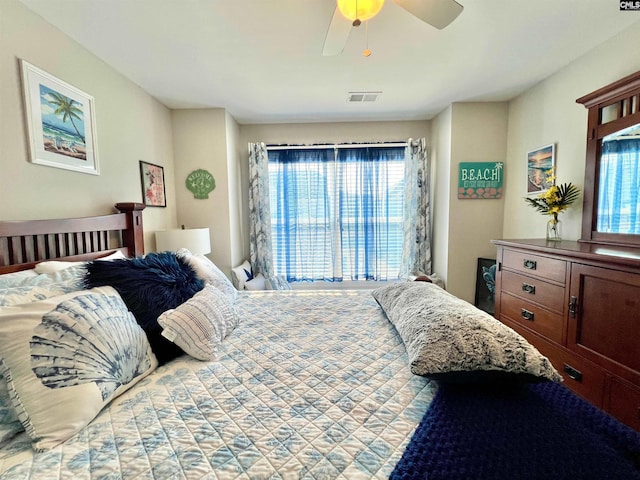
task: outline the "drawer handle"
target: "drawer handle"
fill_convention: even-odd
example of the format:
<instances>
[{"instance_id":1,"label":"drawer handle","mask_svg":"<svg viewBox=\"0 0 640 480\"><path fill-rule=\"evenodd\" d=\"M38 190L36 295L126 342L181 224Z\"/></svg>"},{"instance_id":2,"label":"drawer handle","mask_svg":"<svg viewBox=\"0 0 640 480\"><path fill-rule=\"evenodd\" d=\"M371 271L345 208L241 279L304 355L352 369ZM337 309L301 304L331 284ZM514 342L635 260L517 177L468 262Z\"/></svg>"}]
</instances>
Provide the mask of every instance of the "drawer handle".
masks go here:
<instances>
[{"instance_id":1,"label":"drawer handle","mask_svg":"<svg viewBox=\"0 0 640 480\"><path fill-rule=\"evenodd\" d=\"M575 296L571 296L570 299L569 306L568 304L569 310L569 314L571 318L576 318L578 306L577 305L577 297Z\"/></svg>"},{"instance_id":2,"label":"drawer handle","mask_svg":"<svg viewBox=\"0 0 640 480\"><path fill-rule=\"evenodd\" d=\"M566 375L570 378L576 381L581 382L582 380L582 373L578 370L566 364L563 365L563 370Z\"/></svg>"},{"instance_id":3,"label":"drawer handle","mask_svg":"<svg viewBox=\"0 0 640 480\"><path fill-rule=\"evenodd\" d=\"M534 313L523 308L522 310L521 308L521 315L523 319L530 321L534 321Z\"/></svg>"},{"instance_id":4,"label":"drawer handle","mask_svg":"<svg viewBox=\"0 0 640 480\"><path fill-rule=\"evenodd\" d=\"M523 264L524 268L532 270L536 270L537 264L537 262L533 260L525 259L523 262Z\"/></svg>"},{"instance_id":5,"label":"drawer handle","mask_svg":"<svg viewBox=\"0 0 640 480\"><path fill-rule=\"evenodd\" d=\"M535 295L536 286L525 283L522 283L522 291L524 291L526 293L533 295Z\"/></svg>"}]
</instances>

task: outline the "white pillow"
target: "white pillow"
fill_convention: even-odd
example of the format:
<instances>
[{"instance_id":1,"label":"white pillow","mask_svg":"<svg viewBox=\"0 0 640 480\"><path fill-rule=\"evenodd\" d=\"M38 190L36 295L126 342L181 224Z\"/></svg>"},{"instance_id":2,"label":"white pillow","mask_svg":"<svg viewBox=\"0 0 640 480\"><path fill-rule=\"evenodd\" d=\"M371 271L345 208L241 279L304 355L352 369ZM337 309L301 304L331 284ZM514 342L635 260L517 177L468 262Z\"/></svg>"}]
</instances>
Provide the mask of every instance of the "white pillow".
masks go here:
<instances>
[{"instance_id":1,"label":"white pillow","mask_svg":"<svg viewBox=\"0 0 640 480\"><path fill-rule=\"evenodd\" d=\"M57 284L46 286L35 286L27 285L4 288L0 290L0 306L14 305L39 301L48 298L64 294L69 292L64 291L63 285ZM8 387L7 383L4 377L0 373L0 446L10 439L18 433L24 430L10 399ZM28 276L28 278L33 278L33 276Z\"/></svg>"},{"instance_id":2,"label":"white pillow","mask_svg":"<svg viewBox=\"0 0 640 480\"><path fill-rule=\"evenodd\" d=\"M38 275L34 269L30 269L12 273L4 274L0 275L0 288L8 288L21 285L30 281Z\"/></svg>"},{"instance_id":3,"label":"white pillow","mask_svg":"<svg viewBox=\"0 0 640 480\"><path fill-rule=\"evenodd\" d=\"M207 284L213 285L230 298L230 300L235 301L237 297L237 291L231 282L226 276L210 259L203 255L194 255L186 249L182 249L177 252L178 256L185 259L190 266L195 270L196 276Z\"/></svg>"},{"instance_id":4,"label":"white pillow","mask_svg":"<svg viewBox=\"0 0 640 480\"><path fill-rule=\"evenodd\" d=\"M12 283L17 281L20 285L0 288L0 306L15 305L34 302L62 295L78 289L78 283L75 275L59 274L36 274L34 269L17 273L24 275L9 274L12 278ZM24 430L10 399L6 380L0 372L0 446L18 433ZM60 281L63 277L67 279Z\"/></svg>"},{"instance_id":5,"label":"white pillow","mask_svg":"<svg viewBox=\"0 0 640 480\"><path fill-rule=\"evenodd\" d=\"M252 278L253 278L251 265L246 259L241 265L232 269L232 276L233 284L237 290L245 290L245 283Z\"/></svg>"},{"instance_id":6,"label":"white pillow","mask_svg":"<svg viewBox=\"0 0 640 480\"><path fill-rule=\"evenodd\" d=\"M255 275L252 279L245 282L244 287L245 290L266 290L266 284L265 279L263 275L259 273L259 274Z\"/></svg>"},{"instance_id":7,"label":"white pillow","mask_svg":"<svg viewBox=\"0 0 640 480\"><path fill-rule=\"evenodd\" d=\"M39 274L44 274L55 273L73 266L80 266L85 264L87 262L77 261L45 261L38 263L35 267L35 271ZM119 259L125 259L127 258L119 249L112 254L96 259L100 261L109 261Z\"/></svg>"},{"instance_id":8,"label":"white pillow","mask_svg":"<svg viewBox=\"0 0 640 480\"><path fill-rule=\"evenodd\" d=\"M214 360L216 347L238 324L239 318L233 304L225 294L212 285L208 284L191 298L176 308L168 310L160 315L158 322L163 328L162 335L178 346L186 353L192 357L201 360Z\"/></svg>"},{"instance_id":9,"label":"white pillow","mask_svg":"<svg viewBox=\"0 0 640 480\"><path fill-rule=\"evenodd\" d=\"M2 354L0 370L8 382L10 397L20 420L30 438L36 451L44 451L68 439L91 421L105 405L150 373L158 365L145 334L113 287L99 287L91 290L83 290L33 303L0 307L0 350Z\"/></svg>"}]
</instances>

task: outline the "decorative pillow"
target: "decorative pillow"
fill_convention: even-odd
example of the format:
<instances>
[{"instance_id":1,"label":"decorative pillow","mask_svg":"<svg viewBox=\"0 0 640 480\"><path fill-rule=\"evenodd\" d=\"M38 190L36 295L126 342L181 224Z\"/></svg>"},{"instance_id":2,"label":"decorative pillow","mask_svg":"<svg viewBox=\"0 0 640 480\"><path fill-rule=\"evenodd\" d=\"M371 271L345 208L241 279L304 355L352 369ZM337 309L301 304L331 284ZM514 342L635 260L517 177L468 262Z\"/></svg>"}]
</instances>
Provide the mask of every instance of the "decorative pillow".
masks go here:
<instances>
[{"instance_id":1,"label":"decorative pillow","mask_svg":"<svg viewBox=\"0 0 640 480\"><path fill-rule=\"evenodd\" d=\"M84 265L75 265L65 269L51 273L47 273L37 274L35 269L22 272L17 272L14 274L0 275L0 279L7 277L12 277L4 282L0 282L0 289L31 286L50 286L56 284L67 283L68 286L76 282L75 290L82 288L82 280L85 274Z\"/></svg>"},{"instance_id":2,"label":"decorative pillow","mask_svg":"<svg viewBox=\"0 0 640 480\"><path fill-rule=\"evenodd\" d=\"M238 295L237 291L231 282L223 272L207 257L203 255L194 255L186 249L182 249L177 252L178 257L183 257L194 270L197 276L207 284L211 284L230 298L230 300L235 301Z\"/></svg>"},{"instance_id":3,"label":"decorative pillow","mask_svg":"<svg viewBox=\"0 0 640 480\"><path fill-rule=\"evenodd\" d=\"M1 446L24 429L18 418L17 414L11 403L7 382L4 377L0 376L0 446Z\"/></svg>"},{"instance_id":4,"label":"decorative pillow","mask_svg":"<svg viewBox=\"0 0 640 480\"><path fill-rule=\"evenodd\" d=\"M238 324L239 318L233 304L225 294L212 285L206 285L203 289L177 308L166 311L158 319L159 324L164 328L162 335L177 345L189 355L200 360L214 360L216 347Z\"/></svg>"},{"instance_id":5,"label":"decorative pillow","mask_svg":"<svg viewBox=\"0 0 640 480\"><path fill-rule=\"evenodd\" d=\"M61 295L78 290L80 286L79 281L83 270L74 269L64 273L46 274L37 274L34 269L8 274L0 275L0 286L0 306L14 305L33 302ZM17 414L11 403L7 383L4 377L0 373L0 446L24 429L18 419Z\"/></svg>"},{"instance_id":6,"label":"decorative pillow","mask_svg":"<svg viewBox=\"0 0 640 480\"><path fill-rule=\"evenodd\" d=\"M374 290L372 294L402 338L410 358L412 373L443 381L460 382L512 379L528 381L539 381L544 380L561 381L561 377L548 360L521 336L487 313L452 295L433 283L423 282L399 282Z\"/></svg>"},{"instance_id":7,"label":"decorative pillow","mask_svg":"<svg viewBox=\"0 0 640 480\"><path fill-rule=\"evenodd\" d=\"M22 284L26 281L33 278L38 276L37 272L33 269L26 270L5 274L0 275L0 289L23 285Z\"/></svg>"},{"instance_id":8,"label":"decorative pillow","mask_svg":"<svg viewBox=\"0 0 640 480\"><path fill-rule=\"evenodd\" d=\"M266 281L264 277L260 272L251 279L245 282L244 287L245 290L266 290Z\"/></svg>"},{"instance_id":9,"label":"decorative pillow","mask_svg":"<svg viewBox=\"0 0 640 480\"><path fill-rule=\"evenodd\" d=\"M286 279L286 277L282 275L283 276L273 276L265 279L265 286L267 290L291 290L292 288L290 284Z\"/></svg>"},{"instance_id":10,"label":"decorative pillow","mask_svg":"<svg viewBox=\"0 0 640 480\"><path fill-rule=\"evenodd\" d=\"M82 266L86 264L86 262L80 261L46 261L38 263L35 267L35 271L40 274L43 273L54 273L75 266ZM113 253L97 259L99 261L109 261L119 259L126 259L125 255L119 250L118 250Z\"/></svg>"},{"instance_id":11,"label":"decorative pillow","mask_svg":"<svg viewBox=\"0 0 640 480\"><path fill-rule=\"evenodd\" d=\"M15 305L25 303L30 303L65 294L77 289L74 282L66 288L64 283L47 286L18 286L0 290L0 306L4 306Z\"/></svg>"},{"instance_id":12,"label":"decorative pillow","mask_svg":"<svg viewBox=\"0 0 640 480\"><path fill-rule=\"evenodd\" d=\"M245 283L253 278L252 269L250 264L246 259L241 265L232 269L232 278L233 284L237 290L244 290Z\"/></svg>"},{"instance_id":13,"label":"decorative pillow","mask_svg":"<svg viewBox=\"0 0 640 480\"><path fill-rule=\"evenodd\" d=\"M43 301L0 308L0 350L2 354L0 368L8 382L11 399L19 418L37 451L43 451L53 447L72 436L92 420L107 403L131 387L155 368L157 363L145 335L116 291L108 286L47 299Z\"/></svg>"},{"instance_id":14,"label":"decorative pillow","mask_svg":"<svg viewBox=\"0 0 640 480\"><path fill-rule=\"evenodd\" d=\"M128 260L94 261L87 264L87 273L84 284L88 288L107 285L113 286L118 292L131 312L147 335L153 351L161 365L183 354L181 349L161 335L162 328L158 323L158 318L164 311L176 308L203 288L204 282L198 278L193 268L183 259L170 252L149 253L144 257L133 258Z\"/></svg>"}]
</instances>

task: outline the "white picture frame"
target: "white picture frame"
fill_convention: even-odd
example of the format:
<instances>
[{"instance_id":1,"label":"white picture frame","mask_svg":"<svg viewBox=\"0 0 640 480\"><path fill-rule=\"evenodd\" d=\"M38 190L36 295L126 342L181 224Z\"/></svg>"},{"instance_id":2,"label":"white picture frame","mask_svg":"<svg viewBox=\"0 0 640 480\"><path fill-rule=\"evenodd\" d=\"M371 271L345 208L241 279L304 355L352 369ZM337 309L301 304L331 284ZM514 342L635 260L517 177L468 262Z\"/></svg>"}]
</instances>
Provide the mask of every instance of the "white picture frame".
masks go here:
<instances>
[{"instance_id":1,"label":"white picture frame","mask_svg":"<svg viewBox=\"0 0 640 480\"><path fill-rule=\"evenodd\" d=\"M555 172L555 144L549 144L535 149L531 151L527 152L527 165L526 169L527 173L527 195L535 195L547 191L554 183L548 181L549 171Z\"/></svg>"},{"instance_id":2,"label":"white picture frame","mask_svg":"<svg viewBox=\"0 0 640 480\"><path fill-rule=\"evenodd\" d=\"M95 175L100 175L98 158L94 98L90 95L59 79L24 60L20 60L21 65L25 110L25 117L28 134L30 161L35 164L64 169Z\"/></svg>"}]
</instances>

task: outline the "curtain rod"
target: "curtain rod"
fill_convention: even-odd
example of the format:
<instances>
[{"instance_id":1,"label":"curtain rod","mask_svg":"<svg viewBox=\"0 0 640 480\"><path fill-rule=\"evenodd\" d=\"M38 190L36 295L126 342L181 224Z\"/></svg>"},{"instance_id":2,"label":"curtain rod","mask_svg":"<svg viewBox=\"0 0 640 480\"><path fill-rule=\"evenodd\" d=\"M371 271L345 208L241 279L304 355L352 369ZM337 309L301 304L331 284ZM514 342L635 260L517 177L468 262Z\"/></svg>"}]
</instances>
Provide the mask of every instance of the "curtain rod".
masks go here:
<instances>
[{"instance_id":1,"label":"curtain rod","mask_svg":"<svg viewBox=\"0 0 640 480\"><path fill-rule=\"evenodd\" d=\"M387 143L375 143L353 144L329 144L307 145L266 145L267 150L287 150L304 149L333 148L357 148L380 147L406 147L408 146L407 142L391 142Z\"/></svg>"}]
</instances>

